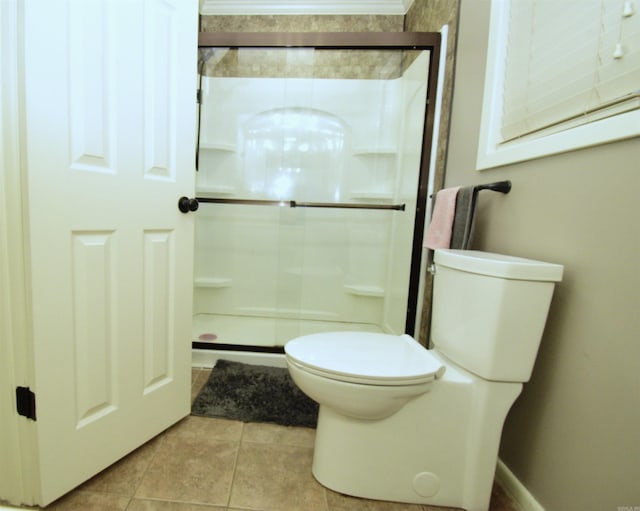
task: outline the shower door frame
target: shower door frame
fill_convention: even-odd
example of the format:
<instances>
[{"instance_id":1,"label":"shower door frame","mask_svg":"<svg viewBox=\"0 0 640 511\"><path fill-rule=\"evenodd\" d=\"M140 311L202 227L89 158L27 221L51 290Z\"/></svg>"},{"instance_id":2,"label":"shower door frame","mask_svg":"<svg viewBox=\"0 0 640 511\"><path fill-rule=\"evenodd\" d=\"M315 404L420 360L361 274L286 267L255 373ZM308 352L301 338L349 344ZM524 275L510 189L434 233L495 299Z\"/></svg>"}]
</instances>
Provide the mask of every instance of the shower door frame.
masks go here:
<instances>
[{"instance_id":1,"label":"shower door frame","mask_svg":"<svg viewBox=\"0 0 640 511\"><path fill-rule=\"evenodd\" d=\"M200 32L198 38L198 48L281 48L286 49L305 48L323 50L429 50L429 67L428 72L425 117L423 125L423 133L412 247L405 327L405 333L413 336L415 332L422 254L422 242L424 230L428 191L430 164L435 116L441 38L441 34L436 32Z\"/></svg>"}]
</instances>

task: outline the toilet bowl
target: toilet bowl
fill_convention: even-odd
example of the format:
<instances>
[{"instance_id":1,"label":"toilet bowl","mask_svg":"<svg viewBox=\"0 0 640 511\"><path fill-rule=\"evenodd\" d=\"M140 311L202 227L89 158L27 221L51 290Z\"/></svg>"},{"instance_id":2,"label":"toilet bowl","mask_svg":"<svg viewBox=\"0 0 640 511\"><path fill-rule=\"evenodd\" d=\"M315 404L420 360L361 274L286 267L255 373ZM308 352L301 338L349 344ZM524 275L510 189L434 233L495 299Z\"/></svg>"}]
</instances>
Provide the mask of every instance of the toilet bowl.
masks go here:
<instances>
[{"instance_id":1,"label":"toilet bowl","mask_svg":"<svg viewBox=\"0 0 640 511\"><path fill-rule=\"evenodd\" d=\"M350 332L336 332L329 334L312 334L286 343L285 350L288 368L293 380L302 391L321 405L326 405L352 418L367 420L378 420L390 416L404 406L408 400L427 392L432 381L443 374L444 366L412 338L407 335L396 336L372 333Z\"/></svg>"},{"instance_id":2,"label":"toilet bowl","mask_svg":"<svg viewBox=\"0 0 640 511\"><path fill-rule=\"evenodd\" d=\"M563 266L485 252L436 250L431 337L433 349L428 350L409 336L355 332L336 332L308 335L291 340L285 346L287 365L292 378L302 391L320 404L312 471L316 479L325 486L341 493L372 499L456 507L474 511L484 511L488 509L503 424L509 409L530 377L555 283L561 279Z\"/></svg>"}]
</instances>

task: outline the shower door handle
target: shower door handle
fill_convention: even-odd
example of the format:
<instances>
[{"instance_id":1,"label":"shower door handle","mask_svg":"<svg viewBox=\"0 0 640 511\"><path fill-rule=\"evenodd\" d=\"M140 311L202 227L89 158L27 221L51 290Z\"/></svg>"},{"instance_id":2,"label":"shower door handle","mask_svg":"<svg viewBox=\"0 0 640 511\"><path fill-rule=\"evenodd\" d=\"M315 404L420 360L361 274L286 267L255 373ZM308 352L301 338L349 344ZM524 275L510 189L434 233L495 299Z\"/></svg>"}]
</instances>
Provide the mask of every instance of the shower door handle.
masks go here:
<instances>
[{"instance_id":1,"label":"shower door handle","mask_svg":"<svg viewBox=\"0 0 640 511\"><path fill-rule=\"evenodd\" d=\"M195 198L189 198L185 196L181 196L178 202L178 209L183 213L188 213L191 211L196 211L199 206L199 201Z\"/></svg>"}]
</instances>

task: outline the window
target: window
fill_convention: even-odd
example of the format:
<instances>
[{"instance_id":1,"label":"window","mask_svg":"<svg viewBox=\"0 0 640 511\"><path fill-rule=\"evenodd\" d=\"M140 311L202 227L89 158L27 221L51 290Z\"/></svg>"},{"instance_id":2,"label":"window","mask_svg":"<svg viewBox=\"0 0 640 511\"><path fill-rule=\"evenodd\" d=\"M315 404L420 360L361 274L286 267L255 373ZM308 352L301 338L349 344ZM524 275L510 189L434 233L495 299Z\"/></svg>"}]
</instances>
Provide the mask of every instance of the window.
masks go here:
<instances>
[{"instance_id":1,"label":"window","mask_svg":"<svg viewBox=\"0 0 640 511\"><path fill-rule=\"evenodd\" d=\"M482 169L634 136L640 135L640 16L638 0L492 0L487 69L477 167Z\"/></svg>"}]
</instances>

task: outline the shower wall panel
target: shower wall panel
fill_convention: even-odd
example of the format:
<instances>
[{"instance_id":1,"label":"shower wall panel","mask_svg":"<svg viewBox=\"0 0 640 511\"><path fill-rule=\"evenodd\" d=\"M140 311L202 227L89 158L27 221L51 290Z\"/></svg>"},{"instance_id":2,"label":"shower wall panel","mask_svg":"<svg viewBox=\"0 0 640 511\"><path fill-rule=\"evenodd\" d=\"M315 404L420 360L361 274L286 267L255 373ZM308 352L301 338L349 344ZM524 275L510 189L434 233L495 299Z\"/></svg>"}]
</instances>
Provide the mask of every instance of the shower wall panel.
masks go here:
<instances>
[{"instance_id":1,"label":"shower wall panel","mask_svg":"<svg viewBox=\"0 0 640 511\"><path fill-rule=\"evenodd\" d=\"M206 211L202 224L198 226L198 238L214 238L198 251L195 302L195 312L251 316L269 316L313 320L376 324L381 321L387 251L380 251L380 245L388 243L385 222L371 222L359 212L353 212L360 218L351 218L343 212L308 211L252 206L225 206L202 207L198 214ZM217 243L217 232L222 235Z\"/></svg>"},{"instance_id":2,"label":"shower wall panel","mask_svg":"<svg viewBox=\"0 0 640 511\"><path fill-rule=\"evenodd\" d=\"M398 178L402 129L408 88L406 79L380 80L353 80L286 78L232 78L204 77L198 194L231 198L391 204L399 200L411 202L407 211L389 211L283 208L246 205L202 205L198 213L197 234L195 312L232 315L269 316L370 324L401 332L404 327L404 311L396 321L384 321L385 286L399 276L391 264L392 234L400 242L400 230L412 227L418 166L402 179ZM248 142L247 126L257 117L270 112L281 112L286 121L287 111L307 116L307 124L315 120L316 111L344 123L344 137L331 150L304 155L304 151L268 153L269 139L260 137L258 145ZM275 142L286 145L287 131L274 129ZM409 193L401 189L405 181L412 182ZM295 188L283 184L288 179L295 180ZM406 307L406 284L401 307ZM389 315L398 313L394 308L387 307Z\"/></svg>"}]
</instances>

